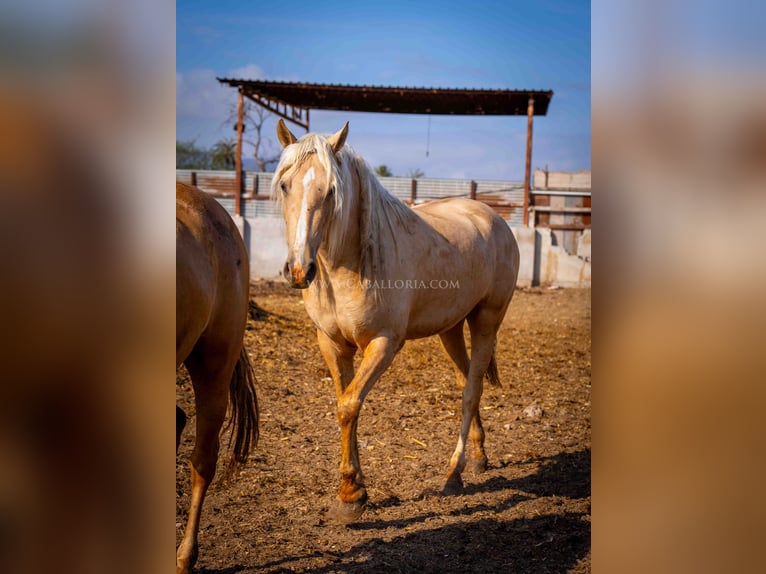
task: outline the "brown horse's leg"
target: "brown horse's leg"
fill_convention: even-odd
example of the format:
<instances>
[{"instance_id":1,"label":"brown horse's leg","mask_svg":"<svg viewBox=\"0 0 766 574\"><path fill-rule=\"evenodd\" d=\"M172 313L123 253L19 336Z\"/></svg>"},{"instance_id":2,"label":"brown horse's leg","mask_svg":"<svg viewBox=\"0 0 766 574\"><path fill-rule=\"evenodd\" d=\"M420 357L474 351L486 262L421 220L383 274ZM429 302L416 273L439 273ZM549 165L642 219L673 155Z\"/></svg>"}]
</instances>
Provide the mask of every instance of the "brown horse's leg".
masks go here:
<instances>
[{"instance_id":1,"label":"brown horse's leg","mask_svg":"<svg viewBox=\"0 0 766 574\"><path fill-rule=\"evenodd\" d=\"M472 355L462 399L462 414L460 434L456 448L451 458L450 467L444 487L444 493L462 492L462 481L461 474L465 467L465 446L473 420L478 414L478 407L483 389L483 379L489 365L494 349L494 343L498 324L497 311L491 308L483 307L477 307L468 317L471 336ZM480 434L475 438L483 443L483 431L479 423Z\"/></svg>"},{"instance_id":2,"label":"brown horse's leg","mask_svg":"<svg viewBox=\"0 0 766 574\"><path fill-rule=\"evenodd\" d=\"M188 359L186 364L192 379L194 389L196 410L196 434L195 445L191 458L191 481L192 487L190 509L184 537L178 548L176 574L188 574L196 561L198 550L197 538L203 501L208 488L215 475L219 446L219 435L225 416L228 403L228 390L234 364L229 359L222 369L219 365L212 367L201 359L199 354Z\"/></svg>"},{"instance_id":3,"label":"brown horse's leg","mask_svg":"<svg viewBox=\"0 0 766 574\"><path fill-rule=\"evenodd\" d=\"M347 523L356 520L364 510L367 498L367 493L361 478L361 469L359 463L356 431L359 413L364 399L380 376L390 364L402 344L385 337L378 337L368 344L358 371L339 398L337 408L337 416L341 431L342 452L340 465L341 485L336 503L329 513L330 518L341 523Z\"/></svg>"},{"instance_id":4,"label":"brown horse's leg","mask_svg":"<svg viewBox=\"0 0 766 574\"><path fill-rule=\"evenodd\" d=\"M463 332L464 321L460 321L455 327L439 335L444 349L453 362L457 381L459 388L464 389L469 372L470 362L467 352ZM484 448L484 432L481 421L478 408L475 415L472 419L469 434L473 447L472 455L467 464L468 468L473 472L481 472L486 470L488 460Z\"/></svg>"},{"instance_id":5,"label":"brown horse's leg","mask_svg":"<svg viewBox=\"0 0 766 574\"><path fill-rule=\"evenodd\" d=\"M186 424L187 420L186 414L180 407L176 406L176 454L180 444L180 440L181 436Z\"/></svg>"}]
</instances>

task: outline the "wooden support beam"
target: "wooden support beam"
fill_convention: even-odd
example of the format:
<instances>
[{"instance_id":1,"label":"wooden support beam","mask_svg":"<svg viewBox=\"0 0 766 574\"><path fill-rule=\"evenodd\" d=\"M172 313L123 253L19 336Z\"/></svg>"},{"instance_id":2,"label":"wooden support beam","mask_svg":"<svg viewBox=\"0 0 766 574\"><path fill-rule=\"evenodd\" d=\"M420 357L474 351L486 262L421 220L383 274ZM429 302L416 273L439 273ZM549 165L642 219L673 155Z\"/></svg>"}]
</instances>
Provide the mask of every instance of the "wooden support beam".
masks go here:
<instances>
[{"instance_id":1,"label":"wooden support beam","mask_svg":"<svg viewBox=\"0 0 766 574\"><path fill-rule=\"evenodd\" d=\"M244 185L242 167L242 144L243 122L243 93L241 88L238 92L237 132L237 143L235 163L236 177L235 210L235 215L241 215L241 197Z\"/></svg>"},{"instance_id":2,"label":"wooden support beam","mask_svg":"<svg viewBox=\"0 0 766 574\"><path fill-rule=\"evenodd\" d=\"M305 122L301 121L302 113L296 113L295 110L302 110L302 108L296 108L291 105L291 113L287 113L287 105L282 102L273 101L258 95L259 94L247 93L247 97L265 109L288 121L292 122L308 131L308 109Z\"/></svg>"},{"instance_id":3,"label":"wooden support beam","mask_svg":"<svg viewBox=\"0 0 766 574\"><path fill-rule=\"evenodd\" d=\"M416 200L417 196L417 180L413 177L411 180L411 205L415 205Z\"/></svg>"},{"instance_id":4,"label":"wooden support beam","mask_svg":"<svg viewBox=\"0 0 766 574\"><path fill-rule=\"evenodd\" d=\"M534 110L534 98L530 97L528 101L527 118L527 131L526 154L524 190L523 225L528 226L529 213L528 212L530 193L531 161L532 143L533 120Z\"/></svg>"},{"instance_id":5,"label":"wooden support beam","mask_svg":"<svg viewBox=\"0 0 766 574\"><path fill-rule=\"evenodd\" d=\"M566 206L562 207L540 206L536 205L533 210L538 212L553 213L568 213L579 214L583 213L590 214L592 209L589 207L568 207Z\"/></svg>"}]
</instances>

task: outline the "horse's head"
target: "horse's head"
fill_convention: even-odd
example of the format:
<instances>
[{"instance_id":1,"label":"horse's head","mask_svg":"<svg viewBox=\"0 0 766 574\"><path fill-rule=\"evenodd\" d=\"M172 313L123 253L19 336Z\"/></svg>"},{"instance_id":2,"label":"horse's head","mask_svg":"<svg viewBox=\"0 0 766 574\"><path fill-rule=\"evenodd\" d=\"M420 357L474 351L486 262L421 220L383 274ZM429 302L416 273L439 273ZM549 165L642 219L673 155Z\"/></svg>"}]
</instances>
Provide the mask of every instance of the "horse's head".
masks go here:
<instances>
[{"instance_id":1,"label":"horse's head","mask_svg":"<svg viewBox=\"0 0 766 574\"><path fill-rule=\"evenodd\" d=\"M317 274L316 254L325 236L330 222L339 206L338 187L340 183L335 162L333 158L344 146L348 129L348 122L335 134L329 137L312 136L317 139L310 147L304 137L299 143L280 118L277 129L277 134L281 145L285 148L275 175L274 192L280 196L283 214L287 227L288 256L282 272L293 288L306 289Z\"/></svg>"}]
</instances>

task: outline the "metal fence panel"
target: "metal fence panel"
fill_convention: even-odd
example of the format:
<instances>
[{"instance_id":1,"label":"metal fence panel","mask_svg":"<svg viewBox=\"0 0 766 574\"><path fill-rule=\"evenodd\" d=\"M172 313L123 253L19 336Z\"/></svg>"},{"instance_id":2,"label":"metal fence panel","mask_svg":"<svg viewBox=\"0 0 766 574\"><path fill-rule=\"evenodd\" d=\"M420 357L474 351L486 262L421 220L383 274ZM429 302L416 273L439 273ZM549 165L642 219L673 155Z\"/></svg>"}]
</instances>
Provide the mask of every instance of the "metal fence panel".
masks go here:
<instances>
[{"instance_id":1,"label":"metal fence panel","mask_svg":"<svg viewBox=\"0 0 766 574\"><path fill-rule=\"evenodd\" d=\"M491 206L513 226L521 226L523 222L523 182L495 180L475 180L477 197ZM216 194L219 202L233 214L236 183L235 171L201 170L178 170L177 172L177 180L190 184L194 183L203 190ZM281 211L276 203L269 199L253 199L252 194L262 197L270 195L273 173L246 171L242 201L242 212L245 217L281 217ZM416 180L416 204L451 197L471 197L471 180L421 177ZM412 179L407 177L379 177L381 184L390 192L401 200L410 201L412 194Z\"/></svg>"}]
</instances>

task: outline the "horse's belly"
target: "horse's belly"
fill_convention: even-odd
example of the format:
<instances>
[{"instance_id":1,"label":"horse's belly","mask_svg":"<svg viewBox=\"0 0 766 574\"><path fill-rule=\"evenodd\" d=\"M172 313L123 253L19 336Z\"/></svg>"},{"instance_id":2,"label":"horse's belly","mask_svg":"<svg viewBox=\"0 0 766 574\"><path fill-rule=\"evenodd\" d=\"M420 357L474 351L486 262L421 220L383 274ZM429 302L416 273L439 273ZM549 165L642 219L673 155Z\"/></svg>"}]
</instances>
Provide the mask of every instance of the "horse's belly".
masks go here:
<instances>
[{"instance_id":1,"label":"horse's belly","mask_svg":"<svg viewBox=\"0 0 766 574\"><path fill-rule=\"evenodd\" d=\"M476 305L475 301L465 301L461 303L454 301L449 305L441 300L434 298L431 304L421 306L412 312L407 325L406 338L411 339L423 338L441 333L449 329L465 318Z\"/></svg>"},{"instance_id":2,"label":"horse's belly","mask_svg":"<svg viewBox=\"0 0 766 574\"><path fill-rule=\"evenodd\" d=\"M420 281L413 293L410 308L406 337L409 339L425 337L441 333L451 328L466 317L478 304L500 307L504 306L512 293L513 285L505 272L492 271L492 267L467 261L463 267L467 272L460 273L454 272L440 275L434 272L432 276L441 278Z\"/></svg>"},{"instance_id":3,"label":"horse's belly","mask_svg":"<svg viewBox=\"0 0 766 574\"><path fill-rule=\"evenodd\" d=\"M208 323L213 304L212 295L215 291L214 272L205 253L190 234L183 229L177 236L176 267L176 329L177 365L184 361L189 354Z\"/></svg>"}]
</instances>

